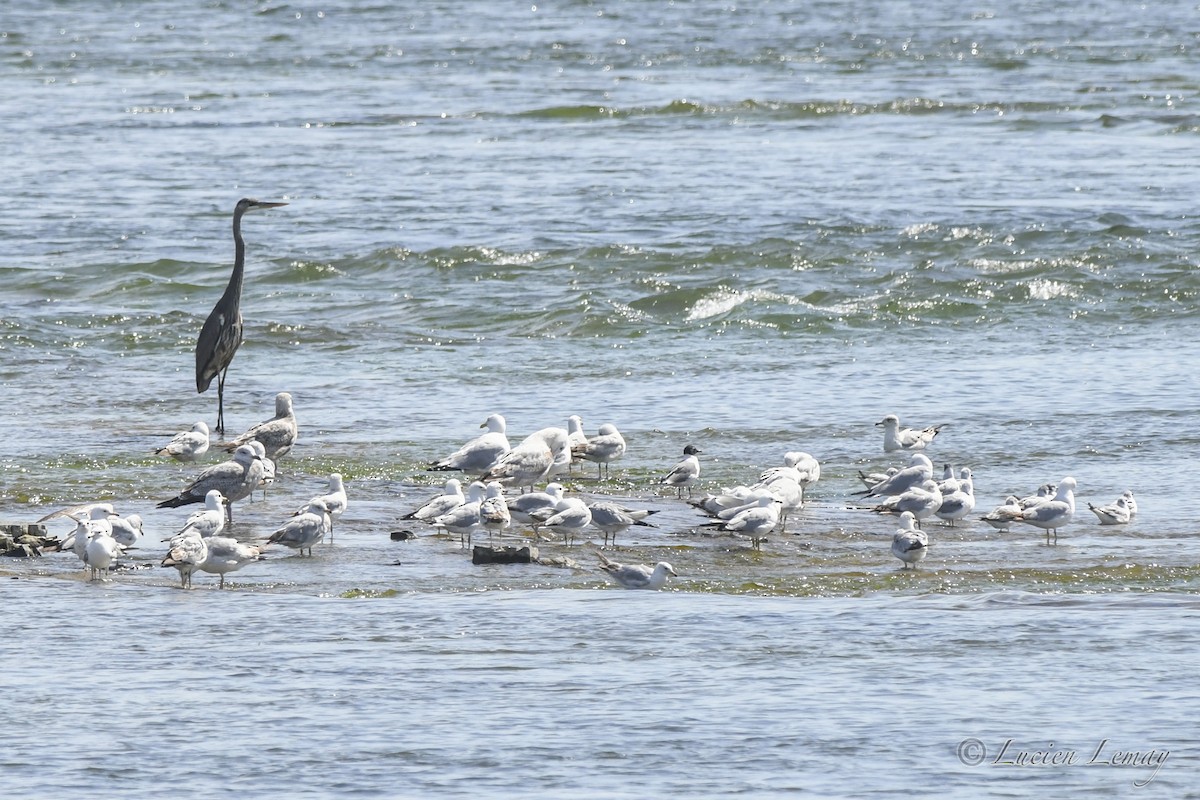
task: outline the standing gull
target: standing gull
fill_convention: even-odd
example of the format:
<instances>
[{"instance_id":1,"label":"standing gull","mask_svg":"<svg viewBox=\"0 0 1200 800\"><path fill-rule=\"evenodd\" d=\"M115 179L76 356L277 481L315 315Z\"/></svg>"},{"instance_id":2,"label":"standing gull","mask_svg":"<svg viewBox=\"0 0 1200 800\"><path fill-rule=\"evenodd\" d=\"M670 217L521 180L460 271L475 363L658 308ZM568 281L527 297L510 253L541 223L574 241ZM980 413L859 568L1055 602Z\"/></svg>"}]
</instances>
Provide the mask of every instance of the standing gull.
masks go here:
<instances>
[{"instance_id":1,"label":"standing gull","mask_svg":"<svg viewBox=\"0 0 1200 800\"><path fill-rule=\"evenodd\" d=\"M265 500L267 492L267 487L275 482L277 471L275 462L266 455L265 447L259 440L251 440L248 444L255 452L261 465L261 475L257 483L255 488L262 488L263 492L263 499Z\"/></svg>"},{"instance_id":2,"label":"standing gull","mask_svg":"<svg viewBox=\"0 0 1200 800\"><path fill-rule=\"evenodd\" d=\"M200 420L194 424L190 430L177 433L166 445L153 451L157 455L165 455L181 462L195 462L208 451L210 443L210 432L206 423Z\"/></svg>"},{"instance_id":3,"label":"standing gull","mask_svg":"<svg viewBox=\"0 0 1200 800\"><path fill-rule=\"evenodd\" d=\"M192 575L207 558L208 550L206 540L194 532L184 532L173 537L169 544L169 552L161 563L162 567L175 567L180 574L181 588L191 588L192 582Z\"/></svg>"},{"instance_id":4,"label":"standing gull","mask_svg":"<svg viewBox=\"0 0 1200 800\"><path fill-rule=\"evenodd\" d=\"M106 528L98 528L92 531L86 547L86 562L91 572L91 580L107 580L110 567L122 551L121 547L111 535L111 527Z\"/></svg>"},{"instance_id":5,"label":"standing gull","mask_svg":"<svg viewBox=\"0 0 1200 800\"><path fill-rule=\"evenodd\" d=\"M657 590L662 588L666 581L668 576L677 576L677 574L668 562L659 562L652 568L645 565L627 565L612 561L599 552L596 552L601 562L601 569L611 577L621 586L627 589L640 589Z\"/></svg>"},{"instance_id":6,"label":"standing gull","mask_svg":"<svg viewBox=\"0 0 1200 800\"><path fill-rule=\"evenodd\" d=\"M899 495L889 496L871 509L873 512L901 514L907 512L911 512L919 526L920 521L935 514L939 509L943 501L943 497L936 484L932 479L924 481L920 484L911 488Z\"/></svg>"},{"instance_id":7,"label":"standing gull","mask_svg":"<svg viewBox=\"0 0 1200 800\"><path fill-rule=\"evenodd\" d=\"M195 512L189 516L178 535L193 533L204 538L208 538L218 535L224 530L226 513L225 508L226 502L224 497L218 489L212 489L205 494L205 509Z\"/></svg>"},{"instance_id":8,"label":"standing gull","mask_svg":"<svg viewBox=\"0 0 1200 800\"><path fill-rule=\"evenodd\" d=\"M487 428L487 432L469 441L452 454L430 464L426 469L432 471L461 471L469 475L478 476L486 473L497 460L510 450L510 446L506 433L506 420L501 414L491 414L479 427Z\"/></svg>"},{"instance_id":9,"label":"standing gull","mask_svg":"<svg viewBox=\"0 0 1200 800\"><path fill-rule=\"evenodd\" d=\"M932 479L933 471L932 461L922 453L914 453L910 458L909 465L863 491L855 494L871 496L887 496L898 495L923 482Z\"/></svg>"},{"instance_id":10,"label":"standing gull","mask_svg":"<svg viewBox=\"0 0 1200 800\"><path fill-rule=\"evenodd\" d=\"M961 477L946 485L949 491L943 493L941 503L934 513L940 519L952 526L972 512L975 506L976 502L973 492L973 480L969 468L962 468Z\"/></svg>"},{"instance_id":11,"label":"standing gull","mask_svg":"<svg viewBox=\"0 0 1200 800\"><path fill-rule=\"evenodd\" d=\"M238 570L248 564L261 559L260 548L242 543L230 537L215 536L208 538L205 542L207 550L206 556L197 568L201 571L219 576L219 589L223 589L225 574Z\"/></svg>"},{"instance_id":12,"label":"standing gull","mask_svg":"<svg viewBox=\"0 0 1200 800\"><path fill-rule=\"evenodd\" d=\"M532 492L508 498L506 502L512 518L519 522L537 527L541 524L542 519L547 518L553 513L553 509L562 501L564 488L561 484L554 482L547 485L544 491L538 492ZM548 510L550 513L541 513Z\"/></svg>"},{"instance_id":13,"label":"standing gull","mask_svg":"<svg viewBox=\"0 0 1200 800\"><path fill-rule=\"evenodd\" d=\"M617 535L636 525L648 527L655 527L642 520L652 512L644 509L630 510L616 503L608 501L599 501L588 504L591 514L591 524L601 530L604 535L604 544L608 546L611 536L611 543L615 548Z\"/></svg>"},{"instance_id":14,"label":"standing gull","mask_svg":"<svg viewBox=\"0 0 1200 800\"><path fill-rule=\"evenodd\" d=\"M703 452L693 445L689 444L684 449L685 458L681 461L666 475L659 479L659 484L677 489L677 497L682 498L682 490L687 487L690 497L692 493L692 487L699 481L700 471L700 464L697 455Z\"/></svg>"},{"instance_id":15,"label":"standing gull","mask_svg":"<svg viewBox=\"0 0 1200 800\"><path fill-rule=\"evenodd\" d=\"M452 534L459 534L461 547L470 545L472 534L479 529L482 524L480 509L483 502L487 495L487 485L475 480L468 488L466 501L432 520L432 524Z\"/></svg>"},{"instance_id":16,"label":"standing gull","mask_svg":"<svg viewBox=\"0 0 1200 800\"><path fill-rule=\"evenodd\" d=\"M760 491L753 504L737 513L724 523L712 523L707 527L715 527L719 530L743 535L750 538L753 549L759 550L767 535L775 530L779 524L781 509L780 504L769 491Z\"/></svg>"},{"instance_id":17,"label":"standing gull","mask_svg":"<svg viewBox=\"0 0 1200 800\"><path fill-rule=\"evenodd\" d=\"M289 392L279 392L275 398L275 415L270 419L253 426L230 442L225 448L227 452L233 452L238 447L258 440L263 446L267 457L276 462L290 451L298 436L298 428L293 408L293 398Z\"/></svg>"},{"instance_id":18,"label":"standing gull","mask_svg":"<svg viewBox=\"0 0 1200 800\"><path fill-rule=\"evenodd\" d=\"M925 449L932 441L944 425L931 426L920 430L916 430L908 428L901 429L899 417L894 414L889 414L875 425L884 427L884 452L891 452L899 450L911 451Z\"/></svg>"},{"instance_id":19,"label":"standing gull","mask_svg":"<svg viewBox=\"0 0 1200 800\"><path fill-rule=\"evenodd\" d=\"M1070 521L1075 511L1074 490L1077 486L1076 478L1068 476L1063 478L1058 484L1055 496L1051 499L1026 507L1015 521L1026 523L1046 530L1046 543L1050 543L1051 534L1056 544L1058 529Z\"/></svg>"},{"instance_id":20,"label":"standing gull","mask_svg":"<svg viewBox=\"0 0 1200 800\"><path fill-rule=\"evenodd\" d=\"M304 556L306 550L311 558L313 546L320 542L329 530L330 518L328 507L320 499L314 498L307 506L305 512L288 520L267 539L268 544L281 544L298 551L299 555Z\"/></svg>"},{"instance_id":21,"label":"standing gull","mask_svg":"<svg viewBox=\"0 0 1200 800\"><path fill-rule=\"evenodd\" d=\"M790 478L800 485L802 493L810 485L817 482L821 475L820 463L809 453L801 451L790 451L785 453L783 466L769 468L761 473L759 483L763 485L771 483L781 478ZM803 504L803 495L800 502Z\"/></svg>"},{"instance_id":22,"label":"standing gull","mask_svg":"<svg viewBox=\"0 0 1200 800\"><path fill-rule=\"evenodd\" d=\"M341 473L332 473L328 480L328 490L326 494L313 497L305 507L297 510L292 516L297 516L303 513L315 502L320 501L328 509L330 516L330 523L329 530L331 543L333 539L333 523L346 509L348 505L348 499Z\"/></svg>"},{"instance_id":23,"label":"standing gull","mask_svg":"<svg viewBox=\"0 0 1200 800\"><path fill-rule=\"evenodd\" d=\"M573 541L575 536L582 533L592 521L592 514L591 510L584 501L574 497L568 497L560 501L551 514L546 511L537 512L534 518L543 517L542 526L556 534L562 534L565 544L570 545Z\"/></svg>"},{"instance_id":24,"label":"standing gull","mask_svg":"<svg viewBox=\"0 0 1200 800\"><path fill-rule=\"evenodd\" d=\"M126 517L113 516L108 519L111 529L111 535L123 549L133 548L143 535L143 522L141 516L137 514L132 514Z\"/></svg>"},{"instance_id":25,"label":"standing gull","mask_svg":"<svg viewBox=\"0 0 1200 800\"><path fill-rule=\"evenodd\" d=\"M217 432L224 435L223 394L228 368L243 339L243 320L240 310L242 288L244 280L245 248L241 233L241 218L247 211L284 206L282 202L262 202L244 197L235 206L232 226L235 245L235 262L227 287L207 318L198 337L195 355L197 393L203 393L208 389L214 376L218 378L218 405Z\"/></svg>"},{"instance_id":26,"label":"standing gull","mask_svg":"<svg viewBox=\"0 0 1200 800\"><path fill-rule=\"evenodd\" d=\"M497 461L481 478L484 482L497 481L506 487L530 487L546 478L564 452L569 463L568 432L561 428L551 427L542 429L530 435Z\"/></svg>"},{"instance_id":27,"label":"standing gull","mask_svg":"<svg viewBox=\"0 0 1200 800\"><path fill-rule=\"evenodd\" d=\"M82 517L72 513L65 514L76 522L76 527L72 534L68 535L60 545L60 549L64 549L69 546L86 568L88 564L87 547L92 537L99 533L111 536L112 527L110 519L117 515L111 503L102 502L85 505L86 515Z\"/></svg>"},{"instance_id":28,"label":"standing gull","mask_svg":"<svg viewBox=\"0 0 1200 800\"><path fill-rule=\"evenodd\" d=\"M572 447L572 457L595 462L598 466L598 479L605 477L610 477L609 471L610 463L624 455L626 448L626 443L616 426L609 423L600 426L597 436L588 438L581 444L577 444Z\"/></svg>"},{"instance_id":29,"label":"standing gull","mask_svg":"<svg viewBox=\"0 0 1200 800\"><path fill-rule=\"evenodd\" d=\"M232 459L212 466L202 472L177 496L157 504L157 508L174 507L204 502L208 492L216 488L230 504L227 508L228 518L232 520L232 502L247 498L262 478L262 464L260 458L250 445L242 445L237 448Z\"/></svg>"},{"instance_id":30,"label":"standing gull","mask_svg":"<svg viewBox=\"0 0 1200 800\"><path fill-rule=\"evenodd\" d=\"M1019 498L1014 495L1009 495L1003 503L979 518L996 530L1006 531L1014 521L1018 520L1023 511Z\"/></svg>"},{"instance_id":31,"label":"standing gull","mask_svg":"<svg viewBox=\"0 0 1200 800\"><path fill-rule=\"evenodd\" d=\"M511 525L511 515L503 495L503 487L497 482L490 482L486 487L487 493L484 499L480 504L479 514L481 526L489 532L489 538L493 533L503 537L503 532Z\"/></svg>"},{"instance_id":32,"label":"standing gull","mask_svg":"<svg viewBox=\"0 0 1200 800\"><path fill-rule=\"evenodd\" d=\"M402 517L403 520L414 519L423 522L430 522L439 516L466 502L462 489L461 482L457 479L448 479L444 485L443 494L435 496L418 508Z\"/></svg>"},{"instance_id":33,"label":"standing gull","mask_svg":"<svg viewBox=\"0 0 1200 800\"><path fill-rule=\"evenodd\" d=\"M917 563L926 557L928 545L928 539L925 533L915 528L915 517L909 512L903 512L900 517L901 526L894 534L891 545L891 553L902 562L904 570L910 567L915 569Z\"/></svg>"}]
</instances>

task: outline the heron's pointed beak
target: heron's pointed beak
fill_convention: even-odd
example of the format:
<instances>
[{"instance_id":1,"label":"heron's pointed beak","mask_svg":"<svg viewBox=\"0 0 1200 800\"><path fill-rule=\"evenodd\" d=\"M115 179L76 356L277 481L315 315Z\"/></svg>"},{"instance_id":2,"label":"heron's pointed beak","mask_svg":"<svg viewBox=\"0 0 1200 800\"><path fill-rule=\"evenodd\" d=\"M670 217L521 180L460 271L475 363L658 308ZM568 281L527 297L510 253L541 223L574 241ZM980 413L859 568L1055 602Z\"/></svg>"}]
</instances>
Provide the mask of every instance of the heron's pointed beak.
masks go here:
<instances>
[{"instance_id":1,"label":"heron's pointed beak","mask_svg":"<svg viewBox=\"0 0 1200 800\"><path fill-rule=\"evenodd\" d=\"M254 207L257 209L263 209L281 207L289 204L286 202L266 202L258 201Z\"/></svg>"}]
</instances>

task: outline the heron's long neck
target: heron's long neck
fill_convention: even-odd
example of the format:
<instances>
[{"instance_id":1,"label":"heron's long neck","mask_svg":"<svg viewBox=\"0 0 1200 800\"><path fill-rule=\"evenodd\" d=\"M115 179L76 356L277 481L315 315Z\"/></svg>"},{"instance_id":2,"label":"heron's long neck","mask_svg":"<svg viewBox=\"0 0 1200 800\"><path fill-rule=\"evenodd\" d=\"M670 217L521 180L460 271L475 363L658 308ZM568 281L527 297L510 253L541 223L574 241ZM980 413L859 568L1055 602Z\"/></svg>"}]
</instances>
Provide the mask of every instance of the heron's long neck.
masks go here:
<instances>
[{"instance_id":1,"label":"heron's long neck","mask_svg":"<svg viewBox=\"0 0 1200 800\"><path fill-rule=\"evenodd\" d=\"M235 261L231 277L225 292L225 297L228 298L234 311L239 310L244 273L245 247L240 228L241 222L241 213L235 213L233 220L233 236L235 244Z\"/></svg>"}]
</instances>

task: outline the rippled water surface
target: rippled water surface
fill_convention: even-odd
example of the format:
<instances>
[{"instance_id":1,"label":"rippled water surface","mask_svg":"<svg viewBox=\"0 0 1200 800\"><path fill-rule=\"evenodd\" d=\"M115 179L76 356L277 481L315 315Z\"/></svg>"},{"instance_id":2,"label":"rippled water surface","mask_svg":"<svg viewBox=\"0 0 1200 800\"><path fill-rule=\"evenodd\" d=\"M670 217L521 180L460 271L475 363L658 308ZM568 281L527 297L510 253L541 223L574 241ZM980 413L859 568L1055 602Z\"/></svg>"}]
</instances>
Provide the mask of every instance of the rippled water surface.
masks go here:
<instances>
[{"instance_id":1,"label":"rippled water surface","mask_svg":"<svg viewBox=\"0 0 1200 800\"><path fill-rule=\"evenodd\" d=\"M201 798L237 792L254 797L809 795L1184 797L1196 786L1194 655L1200 498L1188 483L1196 452L1200 224L1195 215L1196 7L1095 2L1068 12L1043 5L619 2L366 4L16 3L0 17L5 190L0 205L0 522L27 522L72 504L105 498L146 519L147 537L108 584L89 584L70 554L0 563L7 603L0 717L18 740L3 754L5 796L160 796L167 785ZM541 545L561 566L473 566L457 542L400 520L441 485L425 464L459 446L490 412L505 414L513 440L579 413L588 431L615 422L630 446L605 483L586 465L567 481L571 493L615 496L660 512L610 555L624 561L671 561L679 575L663 593L627 593L608 586L590 546ZM228 375L227 420L238 431L269 416L276 391L293 393L302 436L266 497L238 504L233 534L258 542L340 470L352 498L335 536L310 561L282 551L233 575L223 593L204 575L189 593L158 562L187 509L155 509L196 471L151 456L173 432L215 417L215 396L193 391L194 338L230 274L230 211L243 195L290 204L247 217L246 339ZM1052 546L1033 528L997 533L973 518L955 528L930 525L931 553L918 572L902 572L886 548L896 520L863 510L857 472L892 465L874 423L890 411L913 425L945 423L930 456L974 471L979 511L1071 474L1080 511ZM689 442L704 449L701 491L750 481L789 450L808 450L824 464L807 508L759 550L699 527L704 519L655 483ZM1140 504L1132 525L1102 529L1088 510L1132 488ZM1096 749L1170 753L1157 769L1100 763ZM1079 751L1077 764L1037 766L997 763L1019 751Z\"/></svg>"}]
</instances>

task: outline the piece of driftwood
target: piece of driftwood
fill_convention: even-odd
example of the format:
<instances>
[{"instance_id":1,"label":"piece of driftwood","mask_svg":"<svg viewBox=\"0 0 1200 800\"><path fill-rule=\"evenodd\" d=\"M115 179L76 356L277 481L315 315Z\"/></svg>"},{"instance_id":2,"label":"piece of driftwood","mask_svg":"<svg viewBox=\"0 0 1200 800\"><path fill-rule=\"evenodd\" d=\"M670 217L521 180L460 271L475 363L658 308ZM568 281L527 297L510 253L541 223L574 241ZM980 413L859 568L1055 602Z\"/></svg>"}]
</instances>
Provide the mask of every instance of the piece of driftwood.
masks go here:
<instances>
[{"instance_id":1,"label":"piece of driftwood","mask_svg":"<svg viewBox=\"0 0 1200 800\"><path fill-rule=\"evenodd\" d=\"M472 564L513 563L535 563L538 559L538 552L536 547L527 546L517 547L504 547L496 548L488 546L476 545L472 551Z\"/></svg>"}]
</instances>

